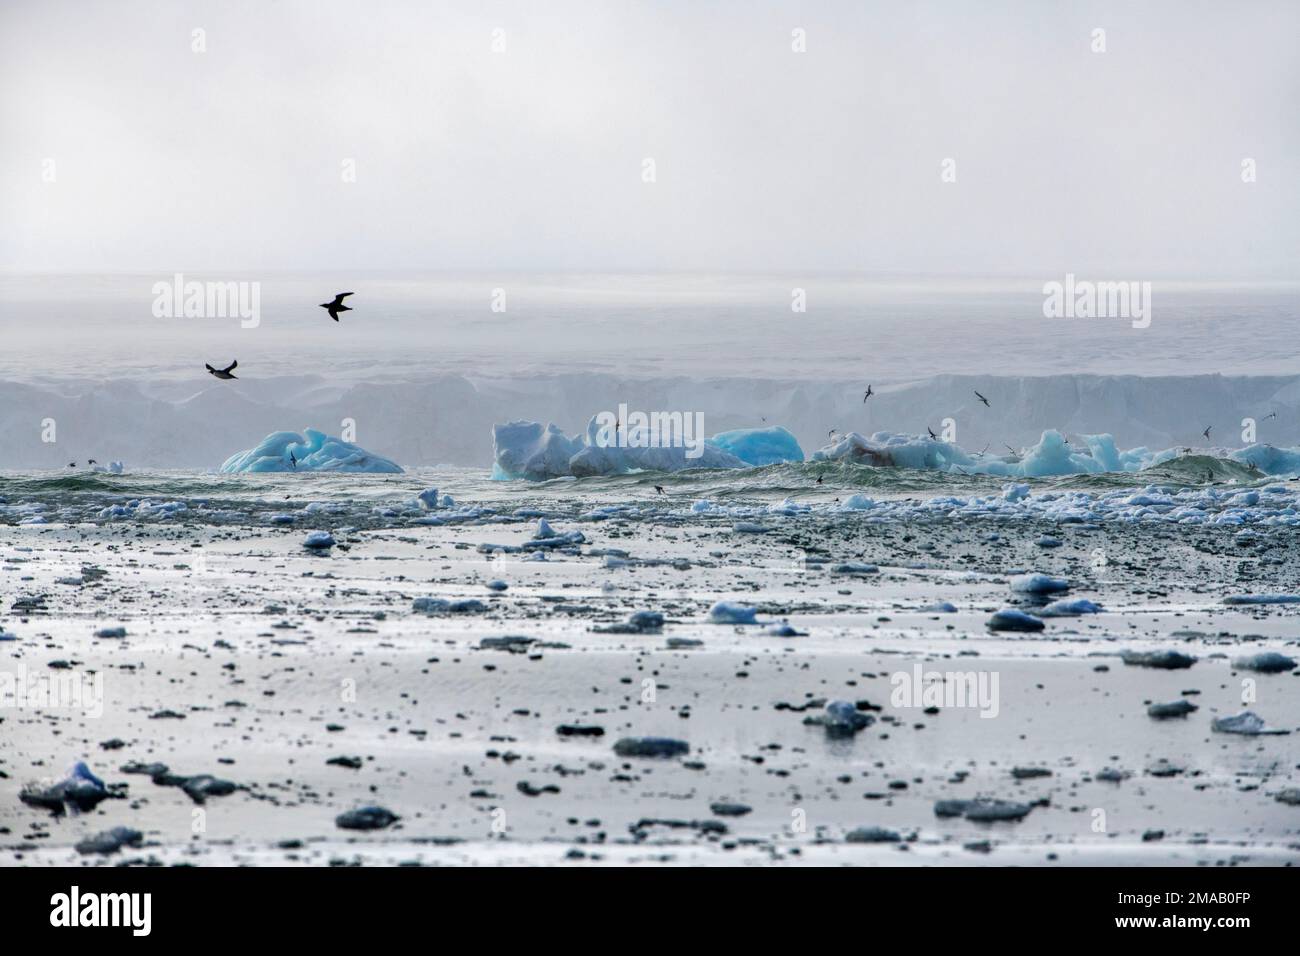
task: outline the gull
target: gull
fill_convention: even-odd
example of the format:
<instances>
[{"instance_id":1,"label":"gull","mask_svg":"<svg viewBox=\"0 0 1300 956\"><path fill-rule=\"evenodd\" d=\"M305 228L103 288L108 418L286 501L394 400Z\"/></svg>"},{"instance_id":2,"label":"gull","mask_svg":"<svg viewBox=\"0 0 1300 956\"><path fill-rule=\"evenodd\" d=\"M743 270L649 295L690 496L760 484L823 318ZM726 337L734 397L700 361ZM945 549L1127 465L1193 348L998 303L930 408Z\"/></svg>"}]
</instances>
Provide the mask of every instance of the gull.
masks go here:
<instances>
[{"instance_id":1,"label":"gull","mask_svg":"<svg viewBox=\"0 0 1300 956\"><path fill-rule=\"evenodd\" d=\"M937 440L937 436L929 426L927 426L927 430L929 437L933 440Z\"/></svg>"},{"instance_id":2,"label":"gull","mask_svg":"<svg viewBox=\"0 0 1300 956\"><path fill-rule=\"evenodd\" d=\"M223 369L217 369L210 365L205 363L205 366L209 373L219 379L238 379L232 372L237 366L237 360L232 360L231 364Z\"/></svg>"},{"instance_id":3,"label":"gull","mask_svg":"<svg viewBox=\"0 0 1300 956\"><path fill-rule=\"evenodd\" d=\"M869 384L867 389L864 394L863 402L865 403L869 398L873 396L874 392L872 386Z\"/></svg>"},{"instance_id":4,"label":"gull","mask_svg":"<svg viewBox=\"0 0 1300 956\"><path fill-rule=\"evenodd\" d=\"M982 402L986 407L991 407L988 399L981 394L977 391L973 391L978 400Z\"/></svg>"},{"instance_id":5,"label":"gull","mask_svg":"<svg viewBox=\"0 0 1300 956\"><path fill-rule=\"evenodd\" d=\"M350 311L351 307L344 305L342 299L353 294L352 292L337 293L335 297L331 302L319 304L321 308L326 308L331 318L338 323L338 313L344 311Z\"/></svg>"},{"instance_id":6,"label":"gull","mask_svg":"<svg viewBox=\"0 0 1300 956\"><path fill-rule=\"evenodd\" d=\"M1269 414L1270 415L1265 416L1264 420L1268 420L1271 419L1276 418L1278 413L1274 411Z\"/></svg>"},{"instance_id":7,"label":"gull","mask_svg":"<svg viewBox=\"0 0 1300 956\"><path fill-rule=\"evenodd\" d=\"M1209 440L1210 436L1210 433L1212 426L1207 426L1203 432L1203 437Z\"/></svg>"}]
</instances>

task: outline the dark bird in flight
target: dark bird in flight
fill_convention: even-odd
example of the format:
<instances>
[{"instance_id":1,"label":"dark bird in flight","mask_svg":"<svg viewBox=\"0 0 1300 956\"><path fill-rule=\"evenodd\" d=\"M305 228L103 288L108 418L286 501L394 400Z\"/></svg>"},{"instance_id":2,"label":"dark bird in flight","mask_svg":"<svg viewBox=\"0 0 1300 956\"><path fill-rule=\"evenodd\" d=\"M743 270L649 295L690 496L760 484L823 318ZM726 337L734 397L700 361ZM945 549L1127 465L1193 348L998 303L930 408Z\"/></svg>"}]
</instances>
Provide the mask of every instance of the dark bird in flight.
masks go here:
<instances>
[{"instance_id":1,"label":"dark bird in flight","mask_svg":"<svg viewBox=\"0 0 1300 956\"><path fill-rule=\"evenodd\" d=\"M933 440L937 440L938 437L928 425L927 430L929 437Z\"/></svg>"},{"instance_id":2,"label":"dark bird in flight","mask_svg":"<svg viewBox=\"0 0 1300 956\"><path fill-rule=\"evenodd\" d=\"M343 305L344 298L355 293L350 292L338 293L331 302L319 304L321 308L326 308L331 318L335 321L339 321L338 313L344 311L350 311L351 307Z\"/></svg>"},{"instance_id":3,"label":"dark bird in flight","mask_svg":"<svg viewBox=\"0 0 1300 956\"><path fill-rule=\"evenodd\" d=\"M1265 420L1276 418L1278 413L1274 411L1269 414L1270 415L1265 416Z\"/></svg>"},{"instance_id":4,"label":"dark bird in flight","mask_svg":"<svg viewBox=\"0 0 1300 956\"><path fill-rule=\"evenodd\" d=\"M68 463L68 468L75 468L77 464L75 461Z\"/></svg>"},{"instance_id":5,"label":"dark bird in flight","mask_svg":"<svg viewBox=\"0 0 1300 956\"><path fill-rule=\"evenodd\" d=\"M823 484L823 478L822 476L818 476L816 482L817 486Z\"/></svg>"},{"instance_id":6,"label":"dark bird in flight","mask_svg":"<svg viewBox=\"0 0 1300 956\"><path fill-rule=\"evenodd\" d=\"M94 459L88 459L87 464L89 465L93 465L97 464L96 460Z\"/></svg>"},{"instance_id":7,"label":"dark bird in flight","mask_svg":"<svg viewBox=\"0 0 1300 956\"><path fill-rule=\"evenodd\" d=\"M977 391L973 391L978 400L982 402L986 407L991 407L988 399L981 394Z\"/></svg>"},{"instance_id":8,"label":"dark bird in flight","mask_svg":"<svg viewBox=\"0 0 1300 956\"><path fill-rule=\"evenodd\" d=\"M1207 426L1203 433L1203 437L1209 440L1210 436L1210 433L1212 426Z\"/></svg>"},{"instance_id":9,"label":"dark bird in flight","mask_svg":"<svg viewBox=\"0 0 1300 956\"><path fill-rule=\"evenodd\" d=\"M1004 444L1004 445L1012 455L1017 455L1020 453L1016 449L1012 448L1009 444Z\"/></svg>"},{"instance_id":10,"label":"dark bird in flight","mask_svg":"<svg viewBox=\"0 0 1300 956\"><path fill-rule=\"evenodd\" d=\"M832 436L837 433L837 429L833 428L828 431L828 436Z\"/></svg>"},{"instance_id":11,"label":"dark bird in flight","mask_svg":"<svg viewBox=\"0 0 1300 956\"><path fill-rule=\"evenodd\" d=\"M867 389L864 394L863 402L865 403L869 398L873 396L874 392L872 386L869 384Z\"/></svg>"},{"instance_id":12,"label":"dark bird in flight","mask_svg":"<svg viewBox=\"0 0 1300 956\"><path fill-rule=\"evenodd\" d=\"M210 365L205 363L206 368L210 374L219 379L238 379L232 372L237 366L237 360L232 360L232 363L224 369L217 369Z\"/></svg>"},{"instance_id":13,"label":"dark bird in flight","mask_svg":"<svg viewBox=\"0 0 1300 956\"><path fill-rule=\"evenodd\" d=\"M291 450L290 457L292 466L296 469L296 457Z\"/></svg>"},{"instance_id":14,"label":"dark bird in flight","mask_svg":"<svg viewBox=\"0 0 1300 956\"><path fill-rule=\"evenodd\" d=\"M654 488L657 494L666 494L665 490L663 486L655 485Z\"/></svg>"}]
</instances>

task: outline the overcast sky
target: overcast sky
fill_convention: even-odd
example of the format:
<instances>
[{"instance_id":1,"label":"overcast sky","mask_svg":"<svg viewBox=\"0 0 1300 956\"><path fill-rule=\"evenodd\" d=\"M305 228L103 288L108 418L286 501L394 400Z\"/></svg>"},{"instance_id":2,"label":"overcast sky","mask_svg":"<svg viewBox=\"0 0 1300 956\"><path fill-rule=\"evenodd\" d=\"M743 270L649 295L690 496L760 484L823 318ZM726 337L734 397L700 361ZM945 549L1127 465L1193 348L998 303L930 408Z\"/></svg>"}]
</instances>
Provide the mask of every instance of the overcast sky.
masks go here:
<instances>
[{"instance_id":1,"label":"overcast sky","mask_svg":"<svg viewBox=\"0 0 1300 956\"><path fill-rule=\"evenodd\" d=\"M259 273L266 270L857 271L871 273L1221 278L1296 278L1300 252L1300 4L1293 2L800 2L397 2L338 0L83 3L64 0L3 0L0 20L0 269L27 270ZM943 159L955 159L956 183L940 182ZM1242 159L1256 161L1257 182L1242 183ZM806 30L806 53L791 50L794 29ZM1104 28L1106 53L1093 53L1093 29ZM657 182L643 182L644 159L654 159ZM205 30L206 52L194 52L193 30ZM356 182L342 181L346 159L355 161Z\"/></svg>"}]
</instances>

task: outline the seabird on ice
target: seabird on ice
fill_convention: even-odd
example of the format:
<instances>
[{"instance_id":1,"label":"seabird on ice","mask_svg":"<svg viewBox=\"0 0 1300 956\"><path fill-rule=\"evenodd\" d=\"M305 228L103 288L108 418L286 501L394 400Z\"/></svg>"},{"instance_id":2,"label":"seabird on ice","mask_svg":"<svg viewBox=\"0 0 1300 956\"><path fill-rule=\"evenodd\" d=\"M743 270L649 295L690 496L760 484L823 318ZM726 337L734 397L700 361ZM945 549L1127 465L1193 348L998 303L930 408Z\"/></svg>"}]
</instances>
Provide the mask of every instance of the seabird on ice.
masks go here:
<instances>
[{"instance_id":1,"label":"seabird on ice","mask_svg":"<svg viewBox=\"0 0 1300 956\"><path fill-rule=\"evenodd\" d=\"M205 366L209 373L219 379L238 379L232 372L237 366L237 360L232 360L231 364L223 369L217 369L210 365L205 363Z\"/></svg>"}]
</instances>

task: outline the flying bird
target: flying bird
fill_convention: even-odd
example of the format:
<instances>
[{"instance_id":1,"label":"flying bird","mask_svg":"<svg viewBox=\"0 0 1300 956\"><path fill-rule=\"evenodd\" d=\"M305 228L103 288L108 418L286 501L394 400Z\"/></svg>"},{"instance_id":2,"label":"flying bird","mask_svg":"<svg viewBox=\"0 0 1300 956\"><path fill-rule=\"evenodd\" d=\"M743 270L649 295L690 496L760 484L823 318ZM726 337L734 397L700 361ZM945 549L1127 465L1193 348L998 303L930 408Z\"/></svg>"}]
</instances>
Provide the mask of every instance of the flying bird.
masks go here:
<instances>
[{"instance_id":1,"label":"flying bird","mask_svg":"<svg viewBox=\"0 0 1300 956\"><path fill-rule=\"evenodd\" d=\"M823 484L823 478L822 476L818 476L816 482L817 486Z\"/></svg>"},{"instance_id":2,"label":"flying bird","mask_svg":"<svg viewBox=\"0 0 1300 956\"><path fill-rule=\"evenodd\" d=\"M232 360L231 364L223 369L217 369L210 365L205 363L206 368L210 374L219 379L227 380L228 379L238 379L232 372L237 366L237 360Z\"/></svg>"},{"instance_id":3,"label":"flying bird","mask_svg":"<svg viewBox=\"0 0 1300 956\"><path fill-rule=\"evenodd\" d=\"M88 459L87 464L90 465L94 465L98 462L94 459Z\"/></svg>"},{"instance_id":4,"label":"flying bird","mask_svg":"<svg viewBox=\"0 0 1300 956\"><path fill-rule=\"evenodd\" d=\"M1274 411L1269 414L1270 415L1265 416L1265 420L1276 418L1278 413Z\"/></svg>"},{"instance_id":5,"label":"flying bird","mask_svg":"<svg viewBox=\"0 0 1300 956\"><path fill-rule=\"evenodd\" d=\"M68 463L68 468L75 468L77 464L75 461Z\"/></svg>"},{"instance_id":6,"label":"flying bird","mask_svg":"<svg viewBox=\"0 0 1300 956\"><path fill-rule=\"evenodd\" d=\"M290 450L290 457L292 466L296 469L297 460L295 454Z\"/></svg>"},{"instance_id":7,"label":"flying bird","mask_svg":"<svg viewBox=\"0 0 1300 956\"><path fill-rule=\"evenodd\" d=\"M874 395L873 387L869 384L867 389L864 394L863 402L865 403L868 399Z\"/></svg>"},{"instance_id":8,"label":"flying bird","mask_svg":"<svg viewBox=\"0 0 1300 956\"><path fill-rule=\"evenodd\" d=\"M929 437L933 440L937 440L938 437L928 425L927 430Z\"/></svg>"},{"instance_id":9,"label":"flying bird","mask_svg":"<svg viewBox=\"0 0 1300 956\"><path fill-rule=\"evenodd\" d=\"M321 308L326 308L331 318L335 321L339 321L338 313L352 310L350 307L343 304L343 298L355 294L351 292L338 293L331 302L319 304Z\"/></svg>"},{"instance_id":10,"label":"flying bird","mask_svg":"<svg viewBox=\"0 0 1300 956\"><path fill-rule=\"evenodd\" d=\"M977 391L973 391L978 400L982 402L986 407L991 407L988 399L981 394Z\"/></svg>"},{"instance_id":11,"label":"flying bird","mask_svg":"<svg viewBox=\"0 0 1300 956\"><path fill-rule=\"evenodd\" d=\"M1203 433L1203 437L1209 440L1210 436L1210 433L1212 426L1207 426Z\"/></svg>"}]
</instances>

